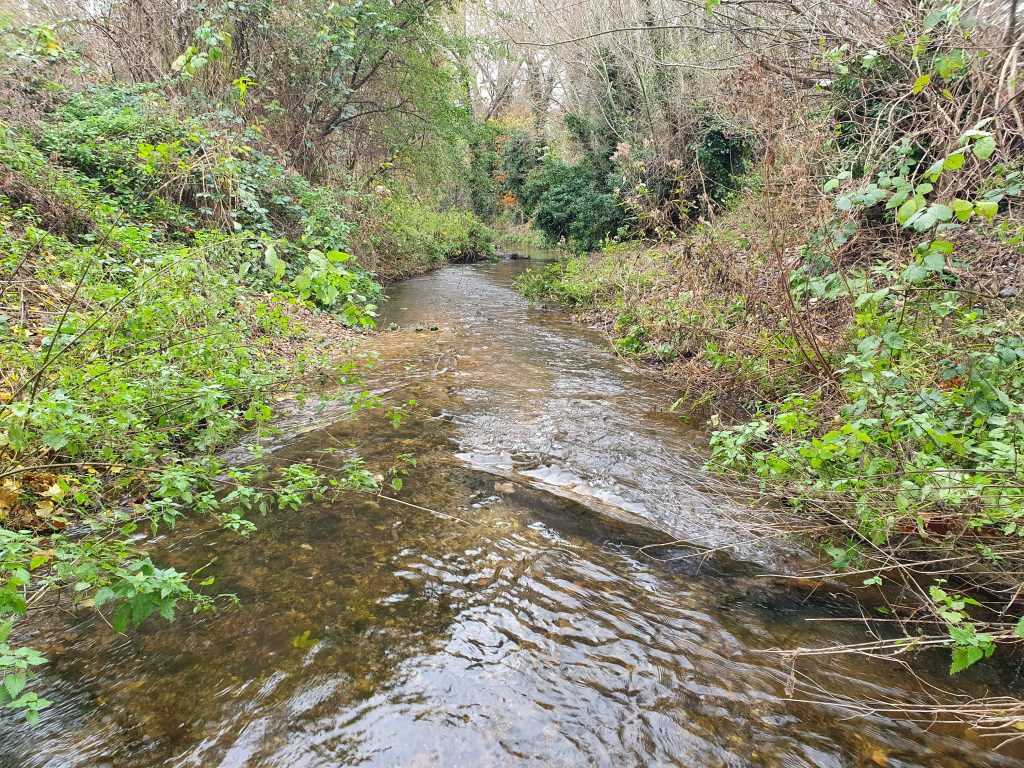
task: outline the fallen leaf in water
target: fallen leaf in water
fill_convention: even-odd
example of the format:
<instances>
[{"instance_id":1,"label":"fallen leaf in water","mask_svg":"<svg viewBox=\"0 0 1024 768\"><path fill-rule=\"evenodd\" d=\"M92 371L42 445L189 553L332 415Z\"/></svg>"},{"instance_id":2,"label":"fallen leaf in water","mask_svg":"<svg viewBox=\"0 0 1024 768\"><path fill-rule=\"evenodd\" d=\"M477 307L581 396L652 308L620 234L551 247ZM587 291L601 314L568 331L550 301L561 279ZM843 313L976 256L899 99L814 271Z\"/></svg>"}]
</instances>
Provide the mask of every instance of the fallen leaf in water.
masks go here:
<instances>
[{"instance_id":1,"label":"fallen leaf in water","mask_svg":"<svg viewBox=\"0 0 1024 768\"><path fill-rule=\"evenodd\" d=\"M871 754L871 760L875 765L882 766L889 766L889 759L887 753L880 749L876 749Z\"/></svg>"},{"instance_id":2,"label":"fallen leaf in water","mask_svg":"<svg viewBox=\"0 0 1024 768\"><path fill-rule=\"evenodd\" d=\"M303 633L292 638L290 643L293 648L300 649L306 649L310 648L320 641L311 636L311 630L305 630Z\"/></svg>"}]
</instances>

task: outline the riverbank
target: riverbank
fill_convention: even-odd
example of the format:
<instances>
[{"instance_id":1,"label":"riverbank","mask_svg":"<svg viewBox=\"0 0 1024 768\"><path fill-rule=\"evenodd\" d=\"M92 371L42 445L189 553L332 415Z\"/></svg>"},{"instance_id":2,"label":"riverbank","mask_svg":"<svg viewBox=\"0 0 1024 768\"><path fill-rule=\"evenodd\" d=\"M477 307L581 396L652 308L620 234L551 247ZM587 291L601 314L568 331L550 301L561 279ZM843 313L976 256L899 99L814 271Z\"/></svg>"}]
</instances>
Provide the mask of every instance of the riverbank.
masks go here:
<instances>
[{"instance_id":1,"label":"riverbank","mask_svg":"<svg viewBox=\"0 0 1024 768\"><path fill-rule=\"evenodd\" d=\"M273 433L280 402L335 397L355 411L381 403L360 384L352 343L373 329L384 277L415 273L489 249L490 232L467 214L437 214L420 205L382 201L369 213L378 240L358 259L345 249L359 247L350 191L314 185L270 156L271 148L251 134L235 134L230 141L212 124L183 117L151 87L106 86L83 89L32 125L0 122L0 571L1 703L35 721L49 702L30 683L43 657L21 643L21 618L30 610L60 604L102 610L117 632L157 614L169 620L184 610L204 610L226 600L206 574L159 567L147 555L148 542L187 515L247 535L270 509L290 509L331 489L378 490L379 484L354 453L343 469L328 476L304 463L273 467L261 460L257 439ZM224 448L256 440L239 467L219 458ZM369 263L380 263L385 275L372 272Z\"/></svg>"},{"instance_id":2,"label":"riverbank","mask_svg":"<svg viewBox=\"0 0 1024 768\"><path fill-rule=\"evenodd\" d=\"M951 648L953 674L993 654L998 645L1015 654L1024 636L1024 611L1016 598L1024 573L1019 524L1024 516L1024 475L1019 462L1024 396L1024 342L1018 289L1022 284L1019 209L1011 203L944 229L943 239L914 248L913 237L885 241L862 238L824 260L816 246L827 224L813 214L816 204L789 197L784 207L770 190L750 190L730 210L670 243L619 243L590 254L574 256L520 279L519 287L530 299L565 304L603 330L618 353L644 364L677 393L680 413L699 405L710 412L713 454L707 466L742 484L757 484L763 508L790 510L780 525L814 536L826 558L853 586L887 595L889 614L907 634L860 645L856 651L885 656L904 654L908 646L939 644ZM764 535L778 535L779 519L765 519Z\"/></svg>"}]
</instances>

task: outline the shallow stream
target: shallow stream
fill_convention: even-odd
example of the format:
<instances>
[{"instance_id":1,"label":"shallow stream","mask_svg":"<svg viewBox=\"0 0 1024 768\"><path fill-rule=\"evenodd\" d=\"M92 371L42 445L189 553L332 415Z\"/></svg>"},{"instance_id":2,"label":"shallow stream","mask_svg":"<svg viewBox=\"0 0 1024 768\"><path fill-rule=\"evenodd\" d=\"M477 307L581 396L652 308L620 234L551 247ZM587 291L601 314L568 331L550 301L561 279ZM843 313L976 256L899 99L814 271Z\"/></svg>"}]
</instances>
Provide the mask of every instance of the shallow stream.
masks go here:
<instances>
[{"instance_id":1,"label":"shallow stream","mask_svg":"<svg viewBox=\"0 0 1024 768\"><path fill-rule=\"evenodd\" d=\"M355 496L265 518L251 541L218 531L185 528L159 540L151 550L158 561L192 569L211 561L219 590L238 594L243 609L146 623L140 631L117 637L89 613L41 622L34 642L52 658L41 683L55 703L35 730L7 719L0 734L0 766L33 768L248 767L252 768L590 766L980 767L1022 764L963 728L931 727L880 716L859 716L821 701L830 698L923 700L926 685L949 686L944 654L923 660L922 683L901 668L847 655L799 660L794 694L788 697L793 664L772 650L864 641L851 601L822 589L757 576L795 569L808 556L785 544L750 543L751 515L714 488L700 468L704 437L667 412L673 394L628 368L609 351L603 337L556 312L529 308L510 286L523 262L452 266L394 287L380 326L400 325L369 342L381 358L369 382L392 402L416 399L424 412L394 429L380 412L352 418L312 412L295 415L273 445L275 458L333 465L353 446L376 468L407 452L418 457L399 497L413 506ZM1017 684L1010 671L980 666L969 680L973 694L1006 693ZM637 549L677 539L689 544Z\"/></svg>"}]
</instances>

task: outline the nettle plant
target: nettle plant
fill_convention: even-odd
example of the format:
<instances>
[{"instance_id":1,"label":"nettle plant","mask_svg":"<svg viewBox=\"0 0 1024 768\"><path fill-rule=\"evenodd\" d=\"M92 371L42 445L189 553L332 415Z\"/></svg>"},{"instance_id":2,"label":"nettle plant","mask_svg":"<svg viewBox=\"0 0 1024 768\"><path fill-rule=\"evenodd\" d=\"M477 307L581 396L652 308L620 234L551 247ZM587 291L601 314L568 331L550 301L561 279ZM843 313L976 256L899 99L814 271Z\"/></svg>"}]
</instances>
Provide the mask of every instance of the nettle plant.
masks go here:
<instances>
[{"instance_id":1,"label":"nettle plant","mask_svg":"<svg viewBox=\"0 0 1024 768\"><path fill-rule=\"evenodd\" d=\"M846 273L806 253L805 266L793 274L790 285L797 302L846 300L853 307L852 348L836 370L839 407L819 394L796 394L766 410L751 422L714 433L711 466L738 470L765 483L784 484L796 507L815 510L856 532L852 538L826 548L837 569L871 567L858 557L860 542L872 549L908 554L917 542L955 552L967 550L988 561L993 573L1014 573L1015 540L1024 534L1024 339L1019 313L994 298L986 299L963 284L971 265L956 256L955 234L976 216L986 225L997 215L1001 199L1015 191L1012 185L992 186L983 193L938 199L935 188L942 179L950 191L958 186L947 176L989 159L997 147L982 123L961 137L959 149L918 170L920 152L907 141L900 142L894 163L842 191L834 201L840 217L829 232L833 245L849 242L858 220L886 217L901 230L926 235L902 265L882 260L867 269ZM972 620L970 612L979 603L936 587L926 593L935 619L946 628L955 673L991 654L997 642L1024 639L1024 622L1004 624ZM827 182L826 190L837 193L852 176L848 171ZM879 572L864 583L880 584L888 572Z\"/></svg>"}]
</instances>

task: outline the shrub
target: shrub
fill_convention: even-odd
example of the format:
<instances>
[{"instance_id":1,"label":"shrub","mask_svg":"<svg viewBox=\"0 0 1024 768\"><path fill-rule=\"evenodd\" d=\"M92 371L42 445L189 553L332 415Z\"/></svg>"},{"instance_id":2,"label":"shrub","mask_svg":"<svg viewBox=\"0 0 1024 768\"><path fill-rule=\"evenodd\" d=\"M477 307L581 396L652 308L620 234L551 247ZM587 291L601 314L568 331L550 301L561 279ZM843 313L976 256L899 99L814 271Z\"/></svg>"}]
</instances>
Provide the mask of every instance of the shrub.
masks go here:
<instances>
[{"instance_id":1,"label":"shrub","mask_svg":"<svg viewBox=\"0 0 1024 768\"><path fill-rule=\"evenodd\" d=\"M524 186L523 197L524 208L532 214L534 223L552 244L564 241L576 250L590 250L595 248L605 239L615 234L625 222L622 210L614 194L605 190L601 181L595 178L594 173L582 165L570 166L559 160L548 160L544 165L530 173Z\"/></svg>"}]
</instances>

